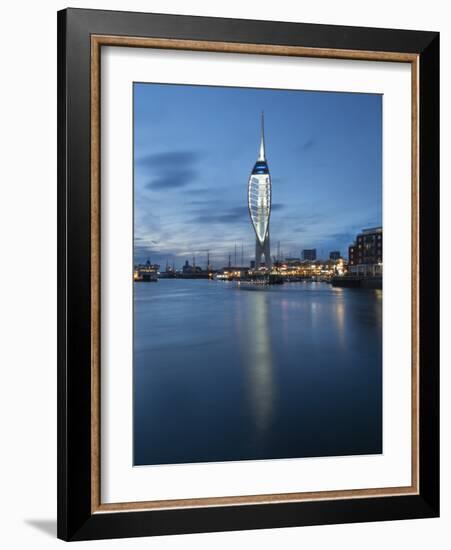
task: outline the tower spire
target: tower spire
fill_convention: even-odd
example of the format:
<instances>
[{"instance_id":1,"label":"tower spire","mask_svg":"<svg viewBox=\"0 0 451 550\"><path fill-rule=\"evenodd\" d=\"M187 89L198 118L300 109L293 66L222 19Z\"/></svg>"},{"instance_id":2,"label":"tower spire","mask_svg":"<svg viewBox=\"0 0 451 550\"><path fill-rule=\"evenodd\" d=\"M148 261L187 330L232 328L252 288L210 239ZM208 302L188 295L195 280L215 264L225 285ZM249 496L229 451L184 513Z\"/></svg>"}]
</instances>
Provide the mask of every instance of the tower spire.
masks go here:
<instances>
[{"instance_id":1,"label":"tower spire","mask_svg":"<svg viewBox=\"0 0 451 550\"><path fill-rule=\"evenodd\" d=\"M258 160L261 161L266 161L265 151L264 130L264 113L262 110L261 117L261 140L260 145L259 156Z\"/></svg>"}]
</instances>

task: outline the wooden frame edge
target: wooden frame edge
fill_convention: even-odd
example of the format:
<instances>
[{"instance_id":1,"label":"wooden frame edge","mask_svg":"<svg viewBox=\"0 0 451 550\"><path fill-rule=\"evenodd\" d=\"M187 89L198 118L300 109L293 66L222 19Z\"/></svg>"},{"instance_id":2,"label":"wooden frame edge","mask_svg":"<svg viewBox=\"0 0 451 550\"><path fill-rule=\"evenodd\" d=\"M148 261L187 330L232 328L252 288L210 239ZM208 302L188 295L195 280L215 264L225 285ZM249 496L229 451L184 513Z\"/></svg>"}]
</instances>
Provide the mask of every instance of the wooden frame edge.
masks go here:
<instances>
[{"instance_id":1,"label":"wooden frame edge","mask_svg":"<svg viewBox=\"0 0 451 550\"><path fill-rule=\"evenodd\" d=\"M102 513L195 508L224 506L336 500L341 499L419 495L419 277L419 65L419 54L305 47L155 38L147 38L92 34L91 39L91 118L91 335L91 514ZM411 141L412 191L411 196L412 218L412 243L411 247L412 267L412 387L411 391L412 407L412 481L411 486L329 491L198 498L114 503L102 504L100 488L100 52L101 46L141 47L165 49L289 56L410 63L412 72L411 89Z\"/></svg>"},{"instance_id":2,"label":"wooden frame edge","mask_svg":"<svg viewBox=\"0 0 451 550\"><path fill-rule=\"evenodd\" d=\"M416 60L417 54L397 52L389 52L365 50L353 50L322 48L315 48L299 46L290 46L244 43L212 41L157 38L120 36L92 34L91 39L91 45L95 47L106 46L140 47L162 49L200 51L230 53L239 53L286 56L343 59L351 59L400 62L412 62Z\"/></svg>"},{"instance_id":3,"label":"wooden frame edge","mask_svg":"<svg viewBox=\"0 0 451 550\"><path fill-rule=\"evenodd\" d=\"M90 100L91 114L90 118L91 124L91 164L90 168L91 180L91 512L94 513L99 507L101 502L100 497L100 262L100 192L101 188L100 165L100 45L92 40L91 45L91 89Z\"/></svg>"}]
</instances>

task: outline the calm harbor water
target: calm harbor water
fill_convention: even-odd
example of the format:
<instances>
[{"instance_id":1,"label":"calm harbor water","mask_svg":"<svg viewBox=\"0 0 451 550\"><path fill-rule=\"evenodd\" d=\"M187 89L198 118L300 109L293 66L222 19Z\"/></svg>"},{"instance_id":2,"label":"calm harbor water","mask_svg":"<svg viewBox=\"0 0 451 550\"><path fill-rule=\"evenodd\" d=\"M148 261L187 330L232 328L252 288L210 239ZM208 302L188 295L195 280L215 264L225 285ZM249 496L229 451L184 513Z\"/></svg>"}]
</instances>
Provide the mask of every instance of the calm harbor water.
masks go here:
<instances>
[{"instance_id":1,"label":"calm harbor water","mask_svg":"<svg viewBox=\"0 0 451 550\"><path fill-rule=\"evenodd\" d=\"M199 280L162 280L157 283L134 283L134 465L371 454L382 452L382 290L340 289L324 283L291 283L267 287L263 290L244 290L233 283Z\"/></svg>"}]
</instances>

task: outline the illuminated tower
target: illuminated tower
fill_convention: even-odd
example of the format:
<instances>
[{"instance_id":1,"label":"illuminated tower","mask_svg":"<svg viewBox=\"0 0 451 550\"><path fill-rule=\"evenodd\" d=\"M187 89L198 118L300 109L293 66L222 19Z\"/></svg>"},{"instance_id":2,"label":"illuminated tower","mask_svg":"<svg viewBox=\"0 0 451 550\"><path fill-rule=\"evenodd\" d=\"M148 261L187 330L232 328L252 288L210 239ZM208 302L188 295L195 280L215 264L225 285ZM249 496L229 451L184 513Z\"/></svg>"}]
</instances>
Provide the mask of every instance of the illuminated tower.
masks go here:
<instances>
[{"instance_id":1,"label":"illuminated tower","mask_svg":"<svg viewBox=\"0 0 451 550\"><path fill-rule=\"evenodd\" d=\"M269 233L269 225L271 205L271 181L265 153L264 130L264 116L262 112L261 121L261 137L259 155L249 179L248 186L248 206L251 219L256 235L255 264L257 268L261 265L263 255L265 259L265 267L271 268L271 263Z\"/></svg>"}]
</instances>

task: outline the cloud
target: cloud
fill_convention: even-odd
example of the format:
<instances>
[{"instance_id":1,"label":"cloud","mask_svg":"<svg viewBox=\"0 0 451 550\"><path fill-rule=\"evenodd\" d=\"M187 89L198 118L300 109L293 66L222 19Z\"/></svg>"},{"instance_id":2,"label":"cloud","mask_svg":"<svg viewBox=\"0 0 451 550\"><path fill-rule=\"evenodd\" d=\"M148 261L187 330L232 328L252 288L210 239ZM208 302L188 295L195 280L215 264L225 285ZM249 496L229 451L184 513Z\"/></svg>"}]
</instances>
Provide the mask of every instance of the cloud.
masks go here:
<instances>
[{"instance_id":1,"label":"cloud","mask_svg":"<svg viewBox=\"0 0 451 550\"><path fill-rule=\"evenodd\" d=\"M149 180L145 187L148 189L158 190L165 189L175 189L184 187L198 181L199 177L199 171L196 165L201 157L200 153L193 151L174 151L148 155L137 160L137 165L139 169L148 174Z\"/></svg>"},{"instance_id":2,"label":"cloud","mask_svg":"<svg viewBox=\"0 0 451 550\"><path fill-rule=\"evenodd\" d=\"M134 253L135 262L137 258L138 259L143 262L145 259L149 259L152 255L153 250L150 247L138 244L136 244L136 238L135 240L133 253Z\"/></svg>"},{"instance_id":3,"label":"cloud","mask_svg":"<svg viewBox=\"0 0 451 550\"><path fill-rule=\"evenodd\" d=\"M249 215L247 206L240 206L238 207L234 207L219 211L216 213L211 213L215 209L210 208L200 211L199 215L192 219L190 223L197 224L211 224L220 223L218 224L239 222L248 218Z\"/></svg>"},{"instance_id":4,"label":"cloud","mask_svg":"<svg viewBox=\"0 0 451 550\"><path fill-rule=\"evenodd\" d=\"M190 195L203 195L211 193L211 189L197 188L193 188L195 189L190 189Z\"/></svg>"},{"instance_id":5,"label":"cloud","mask_svg":"<svg viewBox=\"0 0 451 550\"><path fill-rule=\"evenodd\" d=\"M203 206L211 204L212 201L211 201L207 199L193 199L195 200L190 200L186 202L190 205L197 206Z\"/></svg>"},{"instance_id":6,"label":"cloud","mask_svg":"<svg viewBox=\"0 0 451 550\"><path fill-rule=\"evenodd\" d=\"M196 224L222 224L227 223L231 224L236 223L240 223L244 221L249 221L249 212L247 204L242 206L232 207L226 209L218 210L216 213L212 213L215 209L211 207L199 210L197 216L191 220L191 223ZM274 203L271 207L271 211L278 211L284 208L284 205L279 203ZM217 205L217 201L212 201L212 206Z\"/></svg>"},{"instance_id":7,"label":"cloud","mask_svg":"<svg viewBox=\"0 0 451 550\"><path fill-rule=\"evenodd\" d=\"M293 222L300 222L305 224L314 225L321 224L327 216L326 214L318 212L306 212L304 208L299 208L295 213L291 213L294 211L291 209L289 214L285 214L283 218L284 221Z\"/></svg>"},{"instance_id":8,"label":"cloud","mask_svg":"<svg viewBox=\"0 0 451 550\"><path fill-rule=\"evenodd\" d=\"M347 241L351 242L355 239L356 235L355 233L348 232L344 232L342 233L334 233L329 236L330 240L341 241Z\"/></svg>"},{"instance_id":9,"label":"cloud","mask_svg":"<svg viewBox=\"0 0 451 550\"><path fill-rule=\"evenodd\" d=\"M170 151L168 152L151 154L137 160L138 165L148 168L157 170L162 169L167 170L179 165L184 166L191 165L199 160L201 155L197 152L193 151Z\"/></svg>"},{"instance_id":10,"label":"cloud","mask_svg":"<svg viewBox=\"0 0 451 550\"><path fill-rule=\"evenodd\" d=\"M300 151L307 151L312 149L316 144L316 140L312 137L309 138L303 142L299 148Z\"/></svg>"},{"instance_id":11,"label":"cloud","mask_svg":"<svg viewBox=\"0 0 451 550\"><path fill-rule=\"evenodd\" d=\"M198 172L192 169L185 169L175 168L167 173L152 179L146 184L146 188L155 190L180 188L188 185L197 180Z\"/></svg>"}]
</instances>

